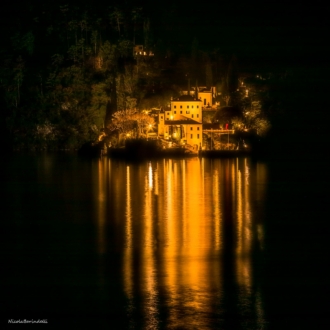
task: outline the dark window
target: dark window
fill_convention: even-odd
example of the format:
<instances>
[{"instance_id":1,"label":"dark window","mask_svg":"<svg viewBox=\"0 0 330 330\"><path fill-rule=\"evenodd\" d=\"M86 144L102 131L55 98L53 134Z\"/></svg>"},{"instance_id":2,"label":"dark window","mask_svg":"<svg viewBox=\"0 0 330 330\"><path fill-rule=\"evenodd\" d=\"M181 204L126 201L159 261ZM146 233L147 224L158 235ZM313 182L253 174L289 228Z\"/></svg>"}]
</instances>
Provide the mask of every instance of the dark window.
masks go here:
<instances>
[{"instance_id":1,"label":"dark window","mask_svg":"<svg viewBox=\"0 0 330 330\"><path fill-rule=\"evenodd\" d=\"M197 138L199 139L199 134L197 134Z\"/></svg>"},{"instance_id":2,"label":"dark window","mask_svg":"<svg viewBox=\"0 0 330 330\"><path fill-rule=\"evenodd\" d=\"M193 130L193 127L190 127L190 130Z\"/></svg>"},{"instance_id":3,"label":"dark window","mask_svg":"<svg viewBox=\"0 0 330 330\"><path fill-rule=\"evenodd\" d=\"M182 114L182 111L180 111L180 114Z\"/></svg>"},{"instance_id":4,"label":"dark window","mask_svg":"<svg viewBox=\"0 0 330 330\"><path fill-rule=\"evenodd\" d=\"M174 111L174 114L176 114L176 111Z\"/></svg>"},{"instance_id":5,"label":"dark window","mask_svg":"<svg viewBox=\"0 0 330 330\"><path fill-rule=\"evenodd\" d=\"M198 130L201 128L197 127L197 131Z\"/></svg>"},{"instance_id":6,"label":"dark window","mask_svg":"<svg viewBox=\"0 0 330 330\"><path fill-rule=\"evenodd\" d=\"M193 134L191 134L191 138L193 138Z\"/></svg>"}]
</instances>

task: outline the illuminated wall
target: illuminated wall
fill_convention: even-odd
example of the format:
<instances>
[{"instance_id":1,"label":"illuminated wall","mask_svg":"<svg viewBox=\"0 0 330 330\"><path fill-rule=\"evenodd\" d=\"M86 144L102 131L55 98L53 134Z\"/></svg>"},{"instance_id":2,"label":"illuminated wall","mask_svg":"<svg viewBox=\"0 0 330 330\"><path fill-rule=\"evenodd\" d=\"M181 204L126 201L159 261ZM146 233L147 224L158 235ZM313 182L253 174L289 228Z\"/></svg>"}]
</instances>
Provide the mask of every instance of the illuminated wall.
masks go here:
<instances>
[{"instance_id":1,"label":"illuminated wall","mask_svg":"<svg viewBox=\"0 0 330 330\"><path fill-rule=\"evenodd\" d=\"M168 117L166 117L166 120L180 120L182 115L183 116L187 118L192 119L198 122L202 122L202 102L199 100L184 101L178 100L172 100L171 103L171 111Z\"/></svg>"}]
</instances>

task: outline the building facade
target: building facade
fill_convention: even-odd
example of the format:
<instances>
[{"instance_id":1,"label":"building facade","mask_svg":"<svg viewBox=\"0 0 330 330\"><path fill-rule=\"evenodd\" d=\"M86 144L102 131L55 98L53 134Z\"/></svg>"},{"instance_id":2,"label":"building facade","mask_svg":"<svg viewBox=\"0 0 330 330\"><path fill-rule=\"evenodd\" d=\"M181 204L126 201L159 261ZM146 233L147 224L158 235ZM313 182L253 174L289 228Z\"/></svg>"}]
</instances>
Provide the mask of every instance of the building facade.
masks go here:
<instances>
[{"instance_id":1,"label":"building facade","mask_svg":"<svg viewBox=\"0 0 330 330\"><path fill-rule=\"evenodd\" d=\"M167 140L171 140L181 144L187 144L192 146L195 148L201 148L203 136L202 133L202 101L190 95L183 95L178 98L171 100L170 108L160 112L159 116L158 133L159 137Z\"/></svg>"}]
</instances>

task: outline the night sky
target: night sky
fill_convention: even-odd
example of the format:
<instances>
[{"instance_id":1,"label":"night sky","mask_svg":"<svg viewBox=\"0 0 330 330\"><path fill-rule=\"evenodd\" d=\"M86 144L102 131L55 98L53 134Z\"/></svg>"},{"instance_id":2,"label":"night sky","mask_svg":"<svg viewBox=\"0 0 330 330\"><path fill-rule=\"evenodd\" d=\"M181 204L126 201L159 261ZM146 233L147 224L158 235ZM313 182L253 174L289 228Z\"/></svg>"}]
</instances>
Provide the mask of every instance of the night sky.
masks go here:
<instances>
[{"instance_id":1,"label":"night sky","mask_svg":"<svg viewBox=\"0 0 330 330\"><path fill-rule=\"evenodd\" d=\"M267 59L292 60L303 53L309 56L313 54L312 48L319 47L321 52L327 43L325 39L328 29L328 25L326 16L327 8L325 4L318 4L314 2L307 3L294 1L284 5L278 2L237 1L233 2L223 1L205 1L195 2L184 0L175 1L171 0L156 5L154 1L148 0L143 1L125 0L125 7L139 6L143 7L144 11L150 18L155 39L160 39L175 43L185 51L189 50L192 41L195 37L203 49L219 49L224 53L234 53L250 58ZM35 0L25 1L15 0L11 1L5 0L1 5L2 27L4 28L20 15L24 17L31 3L44 10L48 8L69 3L76 3L80 6L98 8L101 12L116 2L106 2L98 0L92 1L87 0L83 1L45 1L41 3Z\"/></svg>"}]
</instances>

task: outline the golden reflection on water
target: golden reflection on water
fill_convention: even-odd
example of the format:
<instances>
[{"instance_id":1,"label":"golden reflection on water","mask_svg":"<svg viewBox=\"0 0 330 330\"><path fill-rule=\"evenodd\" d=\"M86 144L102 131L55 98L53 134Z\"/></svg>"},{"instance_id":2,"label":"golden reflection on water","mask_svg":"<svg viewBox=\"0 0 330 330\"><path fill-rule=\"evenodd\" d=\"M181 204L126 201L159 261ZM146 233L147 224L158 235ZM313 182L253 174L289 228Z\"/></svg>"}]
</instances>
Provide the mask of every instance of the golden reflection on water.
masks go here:
<instances>
[{"instance_id":1,"label":"golden reflection on water","mask_svg":"<svg viewBox=\"0 0 330 330\"><path fill-rule=\"evenodd\" d=\"M139 164L125 165L125 174L118 168L111 166L111 160L99 163L99 219L98 224L101 234L105 217L104 204L104 185L101 180L109 180L109 185L114 186L112 197L115 218L123 219L120 225L124 232L123 271L123 286L129 301L128 317L132 317L132 310L138 308L143 311L144 328L156 329L160 321L161 308L168 310L166 324L171 328L185 328L188 323L191 329L209 328L216 318L219 325L225 317L225 295L235 294L226 290L224 275L228 266L222 259L224 253L232 254L234 268L233 279L238 286L237 295L238 306L244 306L244 314L248 310L256 317L254 325L262 327L264 323L262 296L254 280L252 253L254 240L262 242L263 232L263 225L253 212L252 203L261 203L265 197L266 165L258 163L252 170L248 159L214 160L194 158L181 160L164 160ZM98 237L100 254L105 248L104 237ZM125 205L125 212L120 216L120 206ZM139 297L139 307L133 304ZM104 176L105 167L109 177Z\"/></svg>"},{"instance_id":2,"label":"golden reflection on water","mask_svg":"<svg viewBox=\"0 0 330 330\"><path fill-rule=\"evenodd\" d=\"M100 160L97 164L98 168L97 193L96 192L98 202L97 213L98 228L97 233L97 240L98 250L99 254L104 254L106 249L105 231L106 215L106 186L107 182L106 177L107 167L111 163L105 163Z\"/></svg>"},{"instance_id":3,"label":"golden reflection on water","mask_svg":"<svg viewBox=\"0 0 330 330\"><path fill-rule=\"evenodd\" d=\"M126 194L125 198L126 202L125 219L126 217L125 228L125 247L124 254L125 252L124 263L124 269L123 273L125 282L125 288L128 298L132 296L133 289L133 285L132 256L132 251L133 247L132 240L133 233L132 232L131 204L131 194L130 171L130 167L126 165Z\"/></svg>"}]
</instances>

